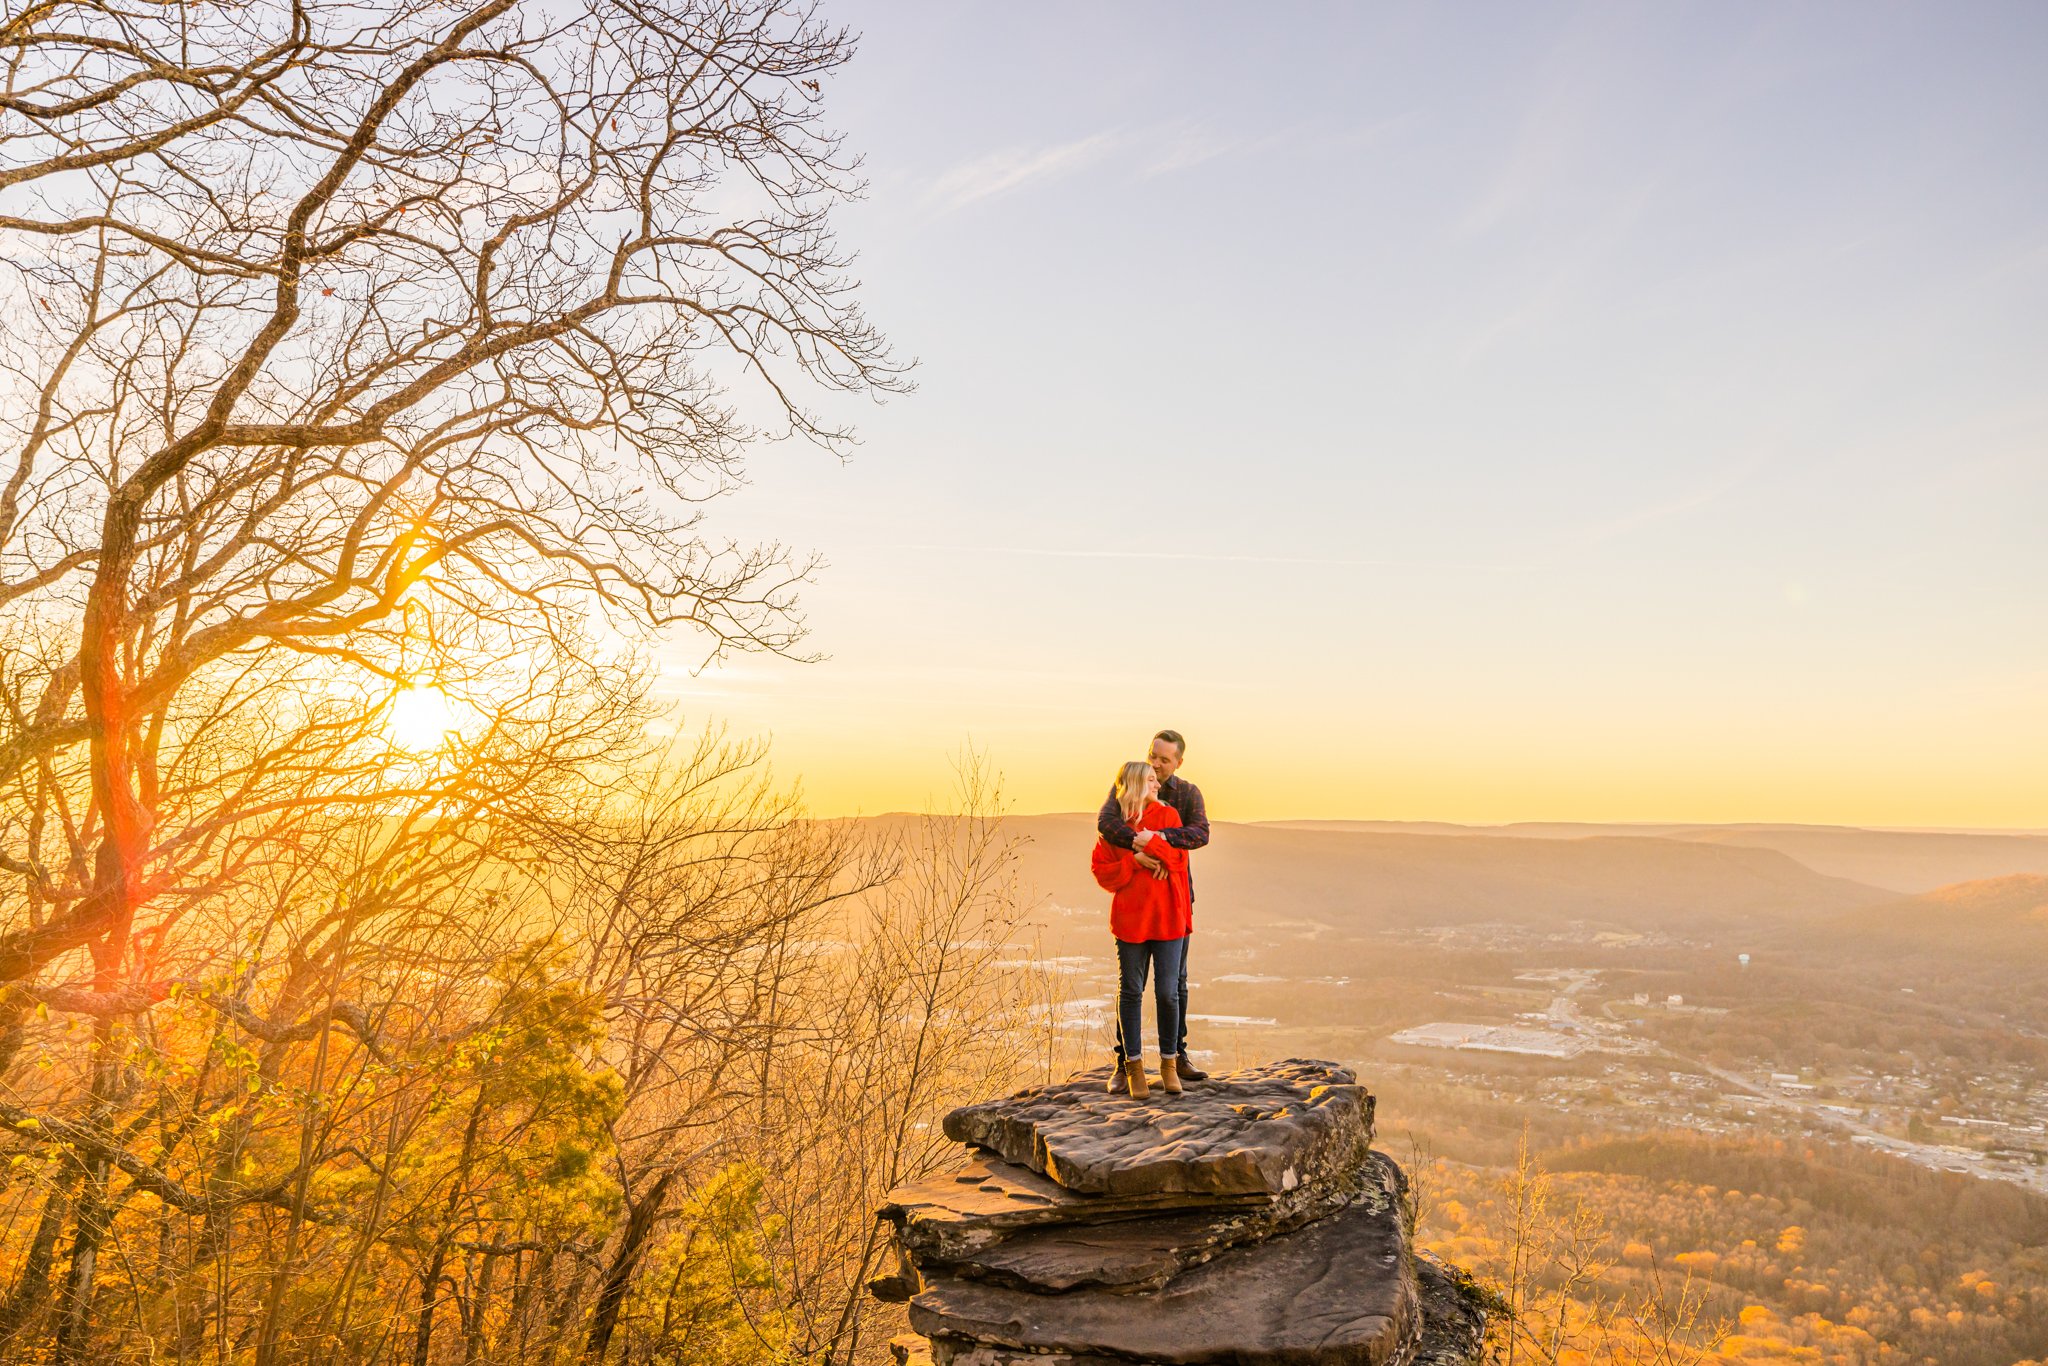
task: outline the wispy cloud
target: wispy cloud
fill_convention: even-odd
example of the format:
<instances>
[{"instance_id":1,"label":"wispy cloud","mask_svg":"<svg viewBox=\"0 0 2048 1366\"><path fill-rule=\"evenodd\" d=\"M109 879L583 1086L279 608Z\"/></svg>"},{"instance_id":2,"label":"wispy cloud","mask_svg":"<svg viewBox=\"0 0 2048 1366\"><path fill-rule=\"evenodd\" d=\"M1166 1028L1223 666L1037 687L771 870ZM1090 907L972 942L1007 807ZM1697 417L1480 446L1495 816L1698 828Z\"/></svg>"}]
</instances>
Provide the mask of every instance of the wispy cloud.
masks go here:
<instances>
[{"instance_id":1,"label":"wispy cloud","mask_svg":"<svg viewBox=\"0 0 2048 1366\"><path fill-rule=\"evenodd\" d=\"M954 210L976 201L1008 193L1024 185L1057 179L1096 163L1117 147L1120 139L1116 133L1104 132L1073 141L1039 148L1011 149L977 158L940 175L926 195L926 201L942 211Z\"/></svg>"},{"instance_id":2,"label":"wispy cloud","mask_svg":"<svg viewBox=\"0 0 2048 1366\"><path fill-rule=\"evenodd\" d=\"M1576 551L1629 536L1643 529L1716 503L1748 483L1758 472L1781 456L1775 443L1761 443L1742 458L1719 470L1710 479L1686 492L1658 502L1631 509L1614 516L1572 529L1568 542L1558 548Z\"/></svg>"},{"instance_id":3,"label":"wispy cloud","mask_svg":"<svg viewBox=\"0 0 2048 1366\"><path fill-rule=\"evenodd\" d=\"M1613 108L1613 96L1603 81L1605 74L1628 67L1630 33L1640 22L1618 6L1611 11L1598 9L1570 22L1569 31L1534 63L1536 80L1520 118L1506 144L1506 156L1454 230L1459 240L1482 238L1543 201L1578 193L1570 173L1583 166Z\"/></svg>"},{"instance_id":4,"label":"wispy cloud","mask_svg":"<svg viewBox=\"0 0 2048 1366\"><path fill-rule=\"evenodd\" d=\"M1296 122L1256 134L1220 135L1203 125L1185 119L1130 139L1143 156L1138 174L1147 178L1179 173L1222 158L1242 158L1290 150L1309 162L1337 155L1352 155L1402 129L1417 116L1418 111L1410 110L1363 125L1331 128Z\"/></svg>"},{"instance_id":5,"label":"wispy cloud","mask_svg":"<svg viewBox=\"0 0 2048 1366\"><path fill-rule=\"evenodd\" d=\"M1256 135L1218 135L1184 119L1169 124L1138 128L1108 130L1070 141L1034 147L1015 147L977 157L942 173L923 194L925 204L939 212L949 212L978 201L1050 183L1113 159L1143 179L1181 172L1220 158L1245 155L1273 146L1290 136L1287 129Z\"/></svg>"},{"instance_id":6,"label":"wispy cloud","mask_svg":"<svg viewBox=\"0 0 2048 1366\"><path fill-rule=\"evenodd\" d=\"M1464 562L1430 562L1406 560L1160 551L1134 551L924 543L906 543L897 547L904 550L979 555L1006 555L1072 559L1209 562L1334 567L1427 569L1432 570L1454 569L1509 573L1521 572L1523 565Z\"/></svg>"},{"instance_id":7,"label":"wispy cloud","mask_svg":"<svg viewBox=\"0 0 2048 1366\"><path fill-rule=\"evenodd\" d=\"M1456 226L1455 236L1463 241L1481 237L1546 194L1554 193L1574 155L1580 152L1590 117L1590 98L1580 90L1551 91L1528 112L1515 133L1507 157Z\"/></svg>"},{"instance_id":8,"label":"wispy cloud","mask_svg":"<svg viewBox=\"0 0 2048 1366\"><path fill-rule=\"evenodd\" d=\"M1140 170L1140 175L1148 178L1187 170L1219 158L1259 148L1277 140L1277 134L1259 138L1243 137L1216 137L1199 132L1183 129L1167 135L1163 144Z\"/></svg>"},{"instance_id":9,"label":"wispy cloud","mask_svg":"<svg viewBox=\"0 0 2048 1366\"><path fill-rule=\"evenodd\" d=\"M1377 139L1408 121L1413 113L1406 113L1334 135L1293 125L1255 134L1219 134L1190 119L1142 127L1107 130L1083 138L1047 145L1009 148L970 159L938 175L921 198L927 208L942 214L1027 187L1037 188L1114 159L1129 174L1146 179L1176 174L1220 159L1248 157L1292 144L1328 143L1347 147Z\"/></svg>"}]
</instances>

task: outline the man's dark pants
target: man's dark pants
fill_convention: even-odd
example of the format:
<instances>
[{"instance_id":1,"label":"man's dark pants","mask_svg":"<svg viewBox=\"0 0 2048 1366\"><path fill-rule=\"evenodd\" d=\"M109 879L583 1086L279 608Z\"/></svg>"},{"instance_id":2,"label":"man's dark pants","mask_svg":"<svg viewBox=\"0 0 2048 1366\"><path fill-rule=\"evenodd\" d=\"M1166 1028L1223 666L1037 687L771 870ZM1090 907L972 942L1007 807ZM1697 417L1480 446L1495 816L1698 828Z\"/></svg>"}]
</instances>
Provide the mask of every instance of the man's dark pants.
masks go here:
<instances>
[{"instance_id":1,"label":"man's dark pants","mask_svg":"<svg viewBox=\"0 0 2048 1366\"><path fill-rule=\"evenodd\" d=\"M1186 1058L1186 1028L1188 996L1187 962L1192 941L1191 933L1182 940L1177 987L1179 998L1179 1018L1180 1026L1176 1052L1181 1057Z\"/></svg>"}]
</instances>

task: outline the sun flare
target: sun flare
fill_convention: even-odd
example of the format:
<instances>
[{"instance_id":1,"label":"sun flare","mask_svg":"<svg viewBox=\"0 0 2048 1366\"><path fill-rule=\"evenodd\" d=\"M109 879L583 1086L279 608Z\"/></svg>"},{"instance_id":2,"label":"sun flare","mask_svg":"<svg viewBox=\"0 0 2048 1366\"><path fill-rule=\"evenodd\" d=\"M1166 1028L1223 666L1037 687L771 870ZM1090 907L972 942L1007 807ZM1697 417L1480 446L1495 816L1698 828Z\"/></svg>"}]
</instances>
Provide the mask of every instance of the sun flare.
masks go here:
<instances>
[{"instance_id":1,"label":"sun flare","mask_svg":"<svg viewBox=\"0 0 2048 1366\"><path fill-rule=\"evenodd\" d=\"M428 685L410 685L395 693L387 723L387 729L392 742L401 748L416 753L428 753L445 747L451 737L459 732L451 699L440 688Z\"/></svg>"}]
</instances>

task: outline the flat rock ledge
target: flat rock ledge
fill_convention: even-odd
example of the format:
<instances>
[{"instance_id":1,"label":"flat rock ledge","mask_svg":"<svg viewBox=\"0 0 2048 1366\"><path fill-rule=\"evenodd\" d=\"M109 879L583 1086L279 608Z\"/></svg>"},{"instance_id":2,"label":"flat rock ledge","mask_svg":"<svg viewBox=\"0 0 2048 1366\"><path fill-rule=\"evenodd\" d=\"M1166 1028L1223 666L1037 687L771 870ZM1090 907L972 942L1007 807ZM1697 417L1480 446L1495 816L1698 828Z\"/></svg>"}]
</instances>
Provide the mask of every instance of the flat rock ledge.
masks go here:
<instances>
[{"instance_id":1,"label":"flat rock ledge","mask_svg":"<svg viewBox=\"0 0 2048 1366\"><path fill-rule=\"evenodd\" d=\"M954 1110L943 1121L947 1138L993 1151L1008 1162L1036 1170L1071 1192L1099 1195L1183 1194L1277 1196L1356 1163L1371 1139L1373 1099L1348 1070L1323 1062L1292 1059L1191 1086L1179 1097L1155 1093L1142 1106L1107 1092L1108 1066L1086 1070L1065 1082Z\"/></svg>"},{"instance_id":2,"label":"flat rock ledge","mask_svg":"<svg viewBox=\"0 0 2048 1366\"><path fill-rule=\"evenodd\" d=\"M1480 1298L1460 1271L1410 1250L1402 1217L1403 1176L1389 1157L1370 1150L1374 1100L1349 1071L1330 1062L1293 1059L1222 1076L1143 1103L1106 1092L1107 1067L950 1113L944 1132L972 1149L959 1169L898 1188L878 1213L892 1228L897 1267L869 1287L886 1300L908 1300L912 1334L892 1344L900 1362L940 1366L1458 1366L1477 1361L1485 1321Z\"/></svg>"}]
</instances>

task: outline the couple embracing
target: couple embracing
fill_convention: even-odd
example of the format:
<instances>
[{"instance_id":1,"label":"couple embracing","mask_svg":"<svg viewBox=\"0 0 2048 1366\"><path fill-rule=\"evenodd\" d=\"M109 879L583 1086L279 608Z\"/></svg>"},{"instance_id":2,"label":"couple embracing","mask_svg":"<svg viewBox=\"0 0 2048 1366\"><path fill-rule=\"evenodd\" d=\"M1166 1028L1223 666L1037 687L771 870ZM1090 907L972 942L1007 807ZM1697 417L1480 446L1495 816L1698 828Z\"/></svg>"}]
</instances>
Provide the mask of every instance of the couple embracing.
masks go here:
<instances>
[{"instance_id":1,"label":"couple embracing","mask_svg":"<svg viewBox=\"0 0 2048 1366\"><path fill-rule=\"evenodd\" d=\"M1188 854L1208 844L1210 831L1202 793L1177 773L1185 756L1185 740L1177 731L1161 730L1152 739L1148 759L1124 764L1098 818L1099 839L1090 862L1097 883L1112 894L1111 929L1116 942L1119 966L1117 1033L1109 1089L1143 1100L1150 1096L1141 1043L1142 1003L1148 975L1152 978L1160 1055L1160 1086L1167 1094L1181 1094L1182 1082L1208 1079L1192 1065L1186 1048L1187 954L1192 928L1192 884Z\"/></svg>"}]
</instances>

